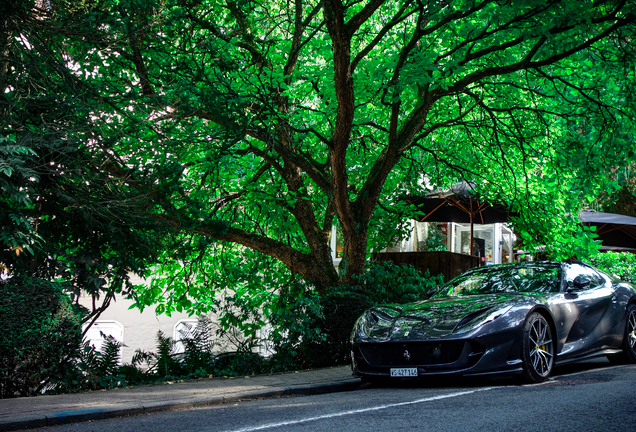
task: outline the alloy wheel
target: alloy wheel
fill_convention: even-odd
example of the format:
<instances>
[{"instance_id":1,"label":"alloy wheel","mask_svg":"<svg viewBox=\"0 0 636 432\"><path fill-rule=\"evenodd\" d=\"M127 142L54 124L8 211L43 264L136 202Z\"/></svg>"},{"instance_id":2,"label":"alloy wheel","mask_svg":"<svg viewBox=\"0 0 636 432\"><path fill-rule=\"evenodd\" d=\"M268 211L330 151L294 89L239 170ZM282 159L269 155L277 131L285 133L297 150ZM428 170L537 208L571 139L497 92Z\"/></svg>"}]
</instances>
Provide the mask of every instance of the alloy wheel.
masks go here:
<instances>
[{"instance_id":1,"label":"alloy wheel","mask_svg":"<svg viewBox=\"0 0 636 432\"><path fill-rule=\"evenodd\" d=\"M532 367L537 374L542 377L547 377L550 373L552 369L553 357L553 344L550 327L546 321L541 316L534 320L528 334L530 349L530 358ZM636 324L636 312L633 316ZM636 337L632 340L636 344Z\"/></svg>"}]
</instances>

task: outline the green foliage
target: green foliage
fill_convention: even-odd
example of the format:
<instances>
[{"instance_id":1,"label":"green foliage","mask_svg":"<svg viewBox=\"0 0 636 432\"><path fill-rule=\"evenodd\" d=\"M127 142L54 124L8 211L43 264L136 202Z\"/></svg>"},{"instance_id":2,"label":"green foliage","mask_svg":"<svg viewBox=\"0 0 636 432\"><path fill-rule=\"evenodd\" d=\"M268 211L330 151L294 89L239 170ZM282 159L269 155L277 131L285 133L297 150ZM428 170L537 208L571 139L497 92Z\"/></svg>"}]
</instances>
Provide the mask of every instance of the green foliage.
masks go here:
<instances>
[{"instance_id":1,"label":"green foliage","mask_svg":"<svg viewBox=\"0 0 636 432\"><path fill-rule=\"evenodd\" d=\"M156 256L174 254L175 244L191 242L194 247L181 251L179 275L200 280L173 284L166 278L152 288L171 297L165 306L193 310L214 307L208 283L187 268L212 248L219 248L231 274L246 262L231 244L267 255L317 287L323 296L328 286L353 283L353 277L363 273L367 253L406 233L409 210L401 198L426 192L421 176L428 176L430 186L446 186L462 179L476 182L480 191L511 205L522 214L517 223L527 247L552 241L547 251L552 257L593 254L595 240L565 216L617 184L605 174L635 159L634 5L621 0L564 2L504 2L385 0L372 3L269 0L265 2L107 0L98 2L75 2L67 7L33 8L33 2L17 2L3 10L0 76L0 136L36 154L15 156L11 173L20 171L19 159L36 159L37 175L19 180L31 191L32 205L14 206L1 217L13 234L2 241L34 246L35 221L44 244L36 268L45 269L48 256L68 272L77 288L85 278L96 295L133 294L124 276L128 268L142 276ZM335 222L343 234L345 272L333 270L327 238ZM6 252L2 263L28 267ZM14 228L26 221L31 229L20 233Z\"/></svg>"},{"instance_id":2,"label":"green foliage","mask_svg":"<svg viewBox=\"0 0 636 432\"><path fill-rule=\"evenodd\" d=\"M86 322L106 308L115 295L129 295L132 289L131 275L146 276L148 263L152 261L159 244L157 237L162 225L139 214L144 204L143 199L126 189L125 185L109 184L104 176L92 176L87 170L93 156L85 151L45 140L21 139L21 145L13 144L14 138L0 139L0 183L0 258L1 266L12 274L25 274L48 280L64 279L67 291L75 301L82 294L92 296L96 309L82 317Z\"/></svg>"},{"instance_id":3,"label":"green foliage","mask_svg":"<svg viewBox=\"0 0 636 432\"><path fill-rule=\"evenodd\" d=\"M67 291L75 301L82 294L91 296L95 309L81 318L88 321L100 314L116 295L130 295L132 288L131 275L146 277L149 263L153 261L166 225L146 213L151 203L135 182L121 179L127 176L125 168L116 174L110 171L113 162L91 147L106 138L91 126L91 117L114 114L104 105L90 107L91 92L68 67L67 60L73 62L54 34L75 28L98 4L94 2L39 2L21 1L3 2L0 23L0 53L0 168L0 268L14 274L24 274L51 281L64 280ZM26 44L16 43L18 39L29 40ZM71 52L73 43L67 39Z\"/></svg>"},{"instance_id":4,"label":"green foliage","mask_svg":"<svg viewBox=\"0 0 636 432\"><path fill-rule=\"evenodd\" d=\"M186 326L182 333L183 350L177 350L177 342L160 331L157 334L157 343L155 352L145 352L138 349L129 364L119 365L121 344L112 337L103 335L104 339L100 352L86 340L71 362L71 367L66 369L64 374L51 381L45 388L48 394L63 393L101 389L109 389L124 386L144 384L176 379L199 378L222 374L231 375L252 373L260 371L253 358L249 359L247 355L234 357L228 362L217 364L215 360L212 325L208 317L201 317L195 326Z\"/></svg>"},{"instance_id":5,"label":"green foliage","mask_svg":"<svg viewBox=\"0 0 636 432\"><path fill-rule=\"evenodd\" d=\"M96 352L92 346L89 351L91 355L85 356L86 369L90 374L91 370L94 374L103 376L114 375L118 370L120 358L120 350L123 344L111 336L107 336L102 333L101 334L104 339L102 351ZM88 345L85 342L85 347Z\"/></svg>"},{"instance_id":6,"label":"green foliage","mask_svg":"<svg viewBox=\"0 0 636 432\"><path fill-rule=\"evenodd\" d=\"M213 363L214 358L213 351L214 346L213 339L214 337L211 320L206 316L200 316L196 325L185 324L185 328L179 330L180 334L180 341L183 346L184 350L181 360L183 369L189 373L193 373L199 370L207 371Z\"/></svg>"},{"instance_id":7,"label":"green foliage","mask_svg":"<svg viewBox=\"0 0 636 432\"><path fill-rule=\"evenodd\" d=\"M104 339L101 352L99 351L87 341L83 342L82 347L77 357L73 358L73 367L67 370L65 374L52 382L46 388L46 394L55 394L100 389L110 389L127 385L125 374L121 372L119 364L121 343L116 340L111 336L102 335Z\"/></svg>"},{"instance_id":8,"label":"green foliage","mask_svg":"<svg viewBox=\"0 0 636 432\"><path fill-rule=\"evenodd\" d=\"M636 254L624 252L605 252L603 253L599 253L590 257L589 262L593 265L617 279L636 284Z\"/></svg>"},{"instance_id":9,"label":"green foliage","mask_svg":"<svg viewBox=\"0 0 636 432\"><path fill-rule=\"evenodd\" d=\"M63 289L59 284L33 278L15 276L0 283L0 353L0 398L37 395L52 382L60 379L73 368L73 360L80 354L81 332L80 316L73 308L68 297L63 294Z\"/></svg>"},{"instance_id":10,"label":"green foliage","mask_svg":"<svg viewBox=\"0 0 636 432\"><path fill-rule=\"evenodd\" d=\"M424 251L447 251L447 246L445 242L446 236L437 225L429 225L428 231L428 235L425 241L425 247Z\"/></svg>"},{"instance_id":11,"label":"green foliage","mask_svg":"<svg viewBox=\"0 0 636 432\"><path fill-rule=\"evenodd\" d=\"M268 340L274 353L272 357L272 363L275 371L309 367L312 358L308 353L302 354L303 346L323 346L327 341L327 336L318 324L324 317L323 298L314 291L311 286L305 283L296 282L282 289L276 302L268 307L269 312L267 317L272 328L268 336Z\"/></svg>"},{"instance_id":12,"label":"green foliage","mask_svg":"<svg viewBox=\"0 0 636 432\"><path fill-rule=\"evenodd\" d=\"M157 375L163 377L172 377L181 375L182 369L175 351L175 341L170 337L159 331L157 334L157 352L152 354L151 353L152 361L151 366Z\"/></svg>"},{"instance_id":13,"label":"green foliage","mask_svg":"<svg viewBox=\"0 0 636 432\"><path fill-rule=\"evenodd\" d=\"M615 183L615 188L603 191L590 207L600 211L621 214L636 217L636 163L632 161L622 167L616 167L610 170L607 179Z\"/></svg>"},{"instance_id":14,"label":"green foliage","mask_svg":"<svg viewBox=\"0 0 636 432\"><path fill-rule=\"evenodd\" d=\"M442 275L431 277L427 269L424 275L418 270L410 266L396 264L390 261L372 262L366 272L356 279L361 284L360 292L367 296L376 304L387 303L396 303L400 304L418 301L428 298L439 286L443 285L443 279Z\"/></svg>"},{"instance_id":15,"label":"green foliage","mask_svg":"<svg viewBox=\"0 0 636 432\"><path fill-rule=\"evenodd\" d=\"M356 320L364 311L376 304L387 303L405 303L419 301L427 298L436 291L437 287L443 284L442 276L430 277L429 273L423 274L409 265L398 265L388 261L370 264L364 273L355 278L359 285L337 287L329 289L327 296L316 298L322 313L304 314L301 328L312 329L312 338L298 339L299 363L306 367L321 367L345 364L350 363L350 335ZM297 336L308 335L306 330L302 335Z\"/></svg>"},{"instance_id":16,"label":"green foliage","mask_svg":"<svg viewBox=\"0 0 636 432\"><path fill-rule=\"evenodd\" d=\"M427 274L423 275L417 270L407 265L397 265L391 262L370 263L366 271L357 278L358 285L343 286L330 288L326 296L319 296L311 288L301 284L296 285L294 290L289 290L280 299L280 303L277 308L273 308L269 317L273 330L270 336L275 350L274 360L280 368L295 368L322 367L349 363L350 359L349 339L355 321L365 310L378 303L401 303L412 302L428 298L443 282L441 275L432 278Z\"/></svg>"},{"instance_id":17,"label":"green foliage","mask_svg":"<svg viewBox=\"0 0 636 432\"><path fill-rule=\"evenodd\" d=\"M322 315L305 321L307 324L311 324L315 329L319 330L323 340L303 340L299 345L299 363L306 368L313 368L349 364L351 360L350 356L351 350L349 341L351 332L356 321L363 312L375 304L368 296L355 292L340 292L336 291L320 299L320 305L322 309Z\"/></svg>"},{"instance_id":18,"label":"green foliage","mask_svg":"<svg viewBox=\"0 0 636 432\"><path fill-rule=\"evenodd\" d=\"M30 185L38 181L39 177L37 172L33 168L34 151L28 147L16 145L13 138L0 136L0 219L2 226L0 233L0 245L18 255L22 251L33 253L35 247L41 243L41 237L33 229L27 216L16 210L21 207L34 205L33 198L30 194Z\"/></svg>"},{"instance_id":19,"label":"green foliage","mask_svg":"<svg viewBox=\"0 0 636 432\"><path fill-rule=\"evenodd\" d=\"M214 368L216 374L222 376L243 376L264 373L271 373L281 370L274 359L266 359L257 353L242 351L235 352L227 353L227 356L220 356Z\"/></svg>"}]
</instances>

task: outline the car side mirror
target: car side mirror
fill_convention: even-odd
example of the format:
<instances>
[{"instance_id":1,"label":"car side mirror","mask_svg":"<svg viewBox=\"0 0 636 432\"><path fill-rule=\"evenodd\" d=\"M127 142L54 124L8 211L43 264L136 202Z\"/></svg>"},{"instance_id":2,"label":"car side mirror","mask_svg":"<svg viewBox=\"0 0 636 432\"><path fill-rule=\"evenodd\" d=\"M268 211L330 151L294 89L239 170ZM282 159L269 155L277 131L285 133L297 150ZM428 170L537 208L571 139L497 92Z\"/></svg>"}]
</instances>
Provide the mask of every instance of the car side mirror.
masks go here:
<instances>
[{"instance_id":1,"label":"car side mirror","mask_svg":"<svg viewBox=\"0 0 636 432\"><path fill-rule=\"evenodd\" d=\"M572 292L589 288L589 287L591 283L589 279L585 276L576 276L572 283L573 286L568 288L566 292Z\"/></svg>"}]
</instances>

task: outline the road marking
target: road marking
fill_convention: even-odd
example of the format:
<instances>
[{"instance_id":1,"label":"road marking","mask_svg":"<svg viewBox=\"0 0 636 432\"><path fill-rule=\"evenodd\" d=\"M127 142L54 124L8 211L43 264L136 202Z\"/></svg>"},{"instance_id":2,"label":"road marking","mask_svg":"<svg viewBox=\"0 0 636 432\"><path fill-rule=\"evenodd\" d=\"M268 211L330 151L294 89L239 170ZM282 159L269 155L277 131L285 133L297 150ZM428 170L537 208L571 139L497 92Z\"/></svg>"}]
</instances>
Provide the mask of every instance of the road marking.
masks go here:
<instances>
[{"instance_id":1,"label":"road marking","mask_svg":"<svg viewBox=\"0 0 636 432\"><path fill-rule=\"evenodd\" d=\"M299 424L339 417L387 409L400 406L412 405L440 400L462 396L472 394L483 391L502 388L507 386L495 386L466 391L453 393L445 395L431 397L405 402L384 405L354 410L340 412L302 419L276 423L272 423L233 430L225 431L226 432L249 432L270 429ZM566 377L621 367L624 365L612 365L607 367L593 369L551 377L546 381L542 383L532 384L526 384L521 387L541 386L557 380L562 377Z\"/></svg>"},{"instance_id":2,"label":"road marking","mask_svg":"<svg viewBox=\"0 0 636 432\"><path fill-rule=\"evenodd\" d=\"M248 427L225 432L248 432L276 428L304 423L356 414L387 409L395 407L418 404L428 402L451 398L462 396L484 391L495 389L501 387L488 387L469 391L453 393L445 395L431 397L405 402L384 405L360 409L340 412L302 419L276 423L271 423L258 426Z\"/></svg>"}]
</instances>

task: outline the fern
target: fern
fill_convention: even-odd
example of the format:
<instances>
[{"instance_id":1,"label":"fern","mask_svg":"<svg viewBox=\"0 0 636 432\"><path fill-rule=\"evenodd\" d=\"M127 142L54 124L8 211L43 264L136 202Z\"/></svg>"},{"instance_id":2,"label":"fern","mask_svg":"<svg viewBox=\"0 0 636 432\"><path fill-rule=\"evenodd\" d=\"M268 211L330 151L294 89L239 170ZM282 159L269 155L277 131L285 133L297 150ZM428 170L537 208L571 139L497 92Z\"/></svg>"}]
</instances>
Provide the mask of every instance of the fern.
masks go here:
<instances>
[{"instance_id":1,"label":"fern","mask_svg":"<svg viewBox=\"0 0 636 432\"><path fill-rule=\"evenodd\" d=\"M164 377L181 375L181 368L177 359L177 355L175 351L175 341L170 337L165 335L162 331L158 331L157 336L157 353L153 354L154 360L154 368L157 374Z\"/></svg>"},{"instance_id":2,"label":"fern","mask_svg":"<svg viewBox=\"0 0 636 432\"><path fill-rule=\"evenodd\" d=\"M207 374L212 373L214 356L212 352L214 344L212 341L212 322L208 317L200 316L195 327L190 324L185 324L183 329L179 330L181 337L181 342L184 346L185 350L183 354L183 367L188 374L204 373Z\"/></svg>"}]
</instances>

